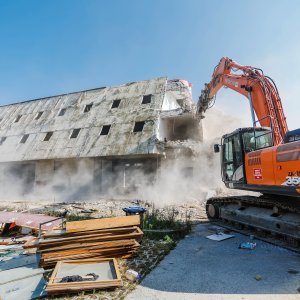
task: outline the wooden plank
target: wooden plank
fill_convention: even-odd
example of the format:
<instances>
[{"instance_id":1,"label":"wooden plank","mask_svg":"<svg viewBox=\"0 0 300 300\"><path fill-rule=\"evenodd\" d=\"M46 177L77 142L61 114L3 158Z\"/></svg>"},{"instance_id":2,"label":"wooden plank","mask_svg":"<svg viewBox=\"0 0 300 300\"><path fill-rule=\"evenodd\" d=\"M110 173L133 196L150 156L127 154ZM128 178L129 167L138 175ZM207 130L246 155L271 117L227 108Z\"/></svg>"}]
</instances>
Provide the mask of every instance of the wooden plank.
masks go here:
<instances>
[{"instance_id":1,"label":"wooden plank","mask_svg":"<svg viewBox=\"0 0 300 300\"><path fill-rule=\"evenodd\" d=\"M44 262L48 262L46 263L52 262L56 262L60 260L68 259L73 260L76 258L84 256L99 256L99 257L104 255L109 256L115 256L115 254L123 254L128 253L133 251L133 249L129 247L127 248L122 248L124 249L117 248L113 249L101 250L96 250L88 251L77 253L66 253L63 255L59 255L52 257L44 258L43 256L42 261Z\"/></svg>"},{"instance_id":2,"label":"wooden plank","mask_svg":"<svg viewBox=\"0 0 300 300\"><path fill-rule=\"evenodd\" d=\"M81 236L79 237L71 237L59 239L43 240L39 242L38 248L42 250L46 248L50 249L50 247L67 245L73 243L97 242L104 241L113 241L117 240L134 239L138 239L142 237L143 233L138 227L135 232L127 234L115 235L105 236L99 235L88 237Z\"/></svg>"},{"instance_id":3,"label":"wooden plank","mask_svg":"<svg viewBox=\"0 0 300 300\"><path fill-rule=\"evenodd\" d=\"M67 222L66 225L66 232L73 232L84 231L100 229L115 228L122 227L135 226L139 226L140 224L140 216L138 215L134 215L130 216L126 216L110 218L94 219L79 221Z\"/></svg>"},{"instance_id":4,"label":"wooden plank","mask_svg":"<svg viewBox=\"0 0 300 300\"><path fill-rule=\"evenodd\" d=\"M38 238L36 237L31 237L31 239L30 237L24 245L23 243L23 247L24 249L31 248L36 248L38 244Z\"/></svg>"},{"instance_id":5,"label":"wooden plank","mask_svg":"<svg viewBox=\"0 0 300 300\"><path fill-rule=\"evenodd\" d=\"M119 250L120 251L124 251L137 249L140 245L139 243L134 240L129 244L119 245L121 244L112 245L108 245L108 247L90 246L84 247L86 248L72 249L63 249L59 251L57 251L42 253L42 259L55 259L56 257L60 257L66 255L70 255L81 254L89 252L98 252Z\"/></svg>"},{"instance_id":6,"label":"wooden plank","mask_svg":"<svg viewBox=\"0 0 300 300\"><path fill-rule=\"evenodd\" d=\"M134 246L127 246L123 247L117 246L116 247L101 249L85 249L81 251L75 251L71 250L58 252L55 254L56 253L47 254L49 255L43 254L42 256L42 260L46 261L57 260L57 258L61 258L63 257L70 256L72 260L72 256L84 254L89 254L93 253L97 254L103 254L117 252L125 252L132 251L136 249L138 249L138 247Z\"/></svg>"},{"instance_id":7,"label":"wooden plank","mask_svg":"<svg viewBox=\"0 0 300 300\"><path fill-rule=\"evenodd\" d=\"M121 244L111 245L106 246L108 247L102 246L100 247L96 245L94 246L88 246L84 248L80 248L78 249L74 248L57 250L52 252L50 252L42 253L42 258L49 258L53 257L53 258L65 255L66 254L73 254L91 252L95 251L96 252L107 251L111 251L115 249L119 249L121 251L127 249L135 249L139 247L139 242L138 244L135 240L134 242L122 245Z\"/></svg>"},{"instance_id":8,"label":"wooden plank","mask_svg":"<svg viewBox=\"0 0 300 300\"><path fill-rule=\"evenodd\" d=\"M43 239L56 238L71 237L83 235L83 234L87 236L88 235L109 233L115 234L113 233L129 233L135 230L136 226L132 226L130 227L123 227L115 228L101 229L91 230L83 232L79 231L80 232L68 232L60 230L61 231L53 231L47 232L44 234L43 235Z\"/></svg>"},{"instance_id":9,"label":"wooden plank","mask_svg":"<svg viewBox=\"0 0 300 300\"><path fill-rule=\"evenodd\" d=\"M52 248L47 248L43 250L42 250L38 252L45 253L49 253L58 252L64 250L75 249L82 250L90 248L88 249L95 249L110 248L115 246L119 246L122 247L135 245L135 240L131 239L129 240L121 240L104 242L92 243L75 243Z\"/></svg>"},{"instance_id":10,"label":"wooden plank","mask_svg":"<svg viewBox=\"0 0 300 300\"><path fill-rule=\"evenodd\" d=\"M109 257L113 256L114 257L118 257L129 254L129 253L133 253L133 250L129 248L130 249L124 249L121 251L117 249L112 251L108 251L101 253L93 253L95 252L87 253L83 253L67 255L51 258L41 260L42 264L55 264L56 262L68 259L69 260L76 260L84 258L103 257Z\"/></svg>"},{"instance_id":11,"label":"wooden plank","mask_svg":"<svg viewBox=\"0 0 300 300\"><path fill-rule=\"evenodd\" d=\"M108 258L112 256L111 254L106 254L102 255L96 254L84 254L86 255L76 256L76 259L73 260L85 259L98 258ZM64 258L58 259L57 261L45 262L42 265L43 267L48 268L53 268L58 261L62 261L66 259L71 259L70 257L66 257ZM113 256L117 258L122 258L126 257L127 258L132 256L132 252L123 252L121 253L114 253Z\"/></svg>"},{"instance_id":12,"label":"wooden plank","mask_svg":"<svg viewBox=\"0 0 300 300\"><path fill-rule=\"evenodd\" d=\"M117 258L128 258L132 256L135 251L135 250L128 249L127 251L122 250L124 251L115 250L108 253L88 253L66 256L52 258L48 259L44 259L42 258L40 262L41 266L46 267L52 267L58 262L64 260L74 260L76 261L80 259L104 258L109 258L113 256L113 257Z\"/></svg>"}]
</instances>

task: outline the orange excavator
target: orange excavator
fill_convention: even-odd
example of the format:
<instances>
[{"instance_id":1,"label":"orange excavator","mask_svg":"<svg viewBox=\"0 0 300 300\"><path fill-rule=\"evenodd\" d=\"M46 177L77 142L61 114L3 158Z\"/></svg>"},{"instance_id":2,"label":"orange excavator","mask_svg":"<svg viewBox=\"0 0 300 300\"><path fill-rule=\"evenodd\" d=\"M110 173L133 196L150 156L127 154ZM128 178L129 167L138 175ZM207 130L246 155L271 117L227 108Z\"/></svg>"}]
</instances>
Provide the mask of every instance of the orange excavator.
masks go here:
<instances>
[{"instance_id":1,"label":"orange excavator","mask_svg":"<svg viewBox=\"0 0 300 300\"><path fill-rule=\"evenodd\" d=\"M206 211L209 219L220 219L232 223L236 223L267 232L279 235L299 246L300 242L300 128L289 132L277 87L273 80L264 74L262 70L254 67L241 65L224 56L215 68L211 80L202 91L197 106L197 112L203 119L205 111L214 104L216 94L223 86L232 89L248 98L252 119L252 127L238 129L231 133L224 135L221 140L221 144L215 144L214 150L221 153L221 171L222 179L226 186L231 189L247 190L261 193L261 196L240 196L216 197L209 199L206 204Z\"/></svg>"}]
</instances>

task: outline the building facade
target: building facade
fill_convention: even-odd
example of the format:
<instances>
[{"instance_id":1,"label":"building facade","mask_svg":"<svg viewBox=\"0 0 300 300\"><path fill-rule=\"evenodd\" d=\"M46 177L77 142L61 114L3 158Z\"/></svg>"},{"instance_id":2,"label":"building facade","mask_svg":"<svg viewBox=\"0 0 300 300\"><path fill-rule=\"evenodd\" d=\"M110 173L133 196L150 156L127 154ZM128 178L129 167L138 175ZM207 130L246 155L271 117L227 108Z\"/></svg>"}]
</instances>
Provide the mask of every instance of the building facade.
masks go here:
<instances>
[{"instance_id":1,"label":"building facade","mask_svg":"<svg viewBox=\"0 0 300 300\"><path fill-rule=\"evenodd\" d=\"M177 148L173 150L169 142L189 140L201 141L202 137L200 122L196 115L189 83L183 80L172 80L162 77L156 79L130 83L121 86L100 88L22 102L0 107L0 177L3 187L1 197L17 197L21 195L34 195L38 197L51 199L59 196L67 200L108 193L112 189L116 192L122 194L132 191L143 184L150 184L156 180L159 167L169 158L173 159Z\"/></svg>"}]
</instances>

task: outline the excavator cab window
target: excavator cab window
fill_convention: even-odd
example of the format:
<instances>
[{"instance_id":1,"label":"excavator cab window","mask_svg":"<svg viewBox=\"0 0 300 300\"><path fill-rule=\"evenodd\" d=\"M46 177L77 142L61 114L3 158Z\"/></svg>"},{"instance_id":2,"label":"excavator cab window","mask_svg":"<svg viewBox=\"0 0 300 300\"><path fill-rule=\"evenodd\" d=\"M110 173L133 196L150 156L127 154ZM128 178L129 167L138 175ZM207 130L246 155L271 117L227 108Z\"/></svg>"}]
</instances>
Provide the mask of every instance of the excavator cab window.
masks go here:
<instances>
[{"instance_id":1,"label":"excavator cab window","mask_svg":"<svg viewBox=\"0 0 300 300\"><path fill-rule=\"evenodd\" d=\"M254 131L246 132L243 133L243 140L245 152L249 152L273 146L273 138L272 131L268 130L255 130L255 134L254 135Z\"/></svg>"},{"instance_id":2,"label":"excavator cab window","mask_svg":"<svg viewBox=\"0 0 300 300\"><path fill-rule=\"evenodd\" d=\"M238 132L223 139L223 155L222 159L223 163L223 181L227 182L232 181L239 181L239 182L244 180L243 161L243 153L241 143L240 135Z\"/></svg>"}]
</instances>

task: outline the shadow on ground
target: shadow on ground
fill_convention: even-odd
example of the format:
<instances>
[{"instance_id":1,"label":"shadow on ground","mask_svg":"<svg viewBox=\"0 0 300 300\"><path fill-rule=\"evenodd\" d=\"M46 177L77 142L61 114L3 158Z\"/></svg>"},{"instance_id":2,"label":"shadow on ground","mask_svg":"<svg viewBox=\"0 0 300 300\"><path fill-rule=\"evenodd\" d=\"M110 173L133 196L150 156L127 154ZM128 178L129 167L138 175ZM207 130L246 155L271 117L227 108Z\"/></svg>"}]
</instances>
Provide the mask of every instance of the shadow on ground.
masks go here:
<instances>
[{"instance_id":1,"label":"shadow on ground","mask_svg":"<svg viewBox=\"0 0 300 300\"><path fill-rule=\"evenodd\" d=\"M201 224L196 226L190 235L179 243L175 249L163 260L155 270L144 279L139 287L130 295L127 299L165 299L163 292L172 292L174 296L179 295L178 299L183 298L179 296L187 293L201 295L199 294L238 295L251 295L289 294L294 297L300 297L298 290L300 286L300 255L296 253L255 239L257 246L254 250L243 250L238 247L241 242L249 241L249 237L234 233L235 237L221 242L212 241L206 238L207 235L215 233L218 227L208 224ZM270 299L266 297L261 299ZM285 297L281 299L289 299Z\"/></svg>"}]
</instances>

